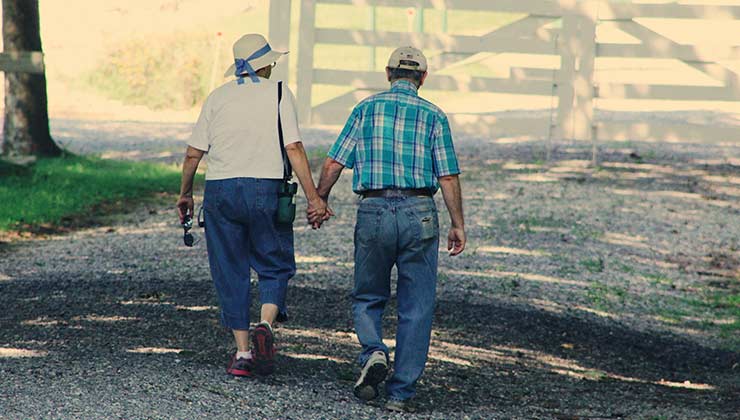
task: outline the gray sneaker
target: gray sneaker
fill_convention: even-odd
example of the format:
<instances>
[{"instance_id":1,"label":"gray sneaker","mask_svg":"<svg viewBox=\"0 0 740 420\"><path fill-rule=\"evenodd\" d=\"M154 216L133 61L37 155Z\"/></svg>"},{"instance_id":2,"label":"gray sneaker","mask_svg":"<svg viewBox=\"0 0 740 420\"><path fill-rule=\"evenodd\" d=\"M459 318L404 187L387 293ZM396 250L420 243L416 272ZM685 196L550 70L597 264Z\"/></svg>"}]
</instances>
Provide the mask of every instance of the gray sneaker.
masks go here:
<instances>
[{"instance_id":1,"label":"gray sneaker","mask_svg":"<svg viewBox=\"0 0 740 420\"><path fill-rule=\"evenodd\" d=\"M377 387L381 382L385 380L388 372L388 368L387 359L385 353L381 351L377 351L371 354L371 355L362 368L360 376L354 386L353 391L355 396L365 401L371 400L377 397L379 393Z\"/></svg>"},{"instance_id":2,"label":"gray sneaker","mask_svg":"<svg viewBox=\"0 0 740 420\"><path fill-rule=\"evenodd\" d=\"M390 398L386 404L386 409L390 411L397 412L413 413L417 411L417 406L413 403L411 399L403 400L399 400Z\"/></svg>"}]
</instances>

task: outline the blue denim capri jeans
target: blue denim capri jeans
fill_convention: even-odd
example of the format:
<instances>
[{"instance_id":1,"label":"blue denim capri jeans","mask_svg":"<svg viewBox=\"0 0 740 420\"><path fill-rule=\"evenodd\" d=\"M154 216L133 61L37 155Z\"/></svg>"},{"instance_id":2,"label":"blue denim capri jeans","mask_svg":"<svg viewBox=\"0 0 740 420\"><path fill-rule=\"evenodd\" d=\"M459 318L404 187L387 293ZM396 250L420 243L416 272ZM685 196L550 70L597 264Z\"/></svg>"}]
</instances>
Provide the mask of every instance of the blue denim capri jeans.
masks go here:
<instances>
[{"instance_id":1,"label":"blue denim capri jeans","mask_svg":"<svg viewBox=\"0 0 740 420\"><path fill-rule=\"evenodd\" d=\"M278 191L281 180L250 178L231 178L220 180L208 180L205 187L204 202L205 233L211 274L220 303L222 325L235 330L248 330L250 323L250 268L258 273L260 304L276 304L279 309L278 321L287 319L286 296L288 280L296 273L292 225L279 225L275 223Z\"/></svg>"}]
</instances>

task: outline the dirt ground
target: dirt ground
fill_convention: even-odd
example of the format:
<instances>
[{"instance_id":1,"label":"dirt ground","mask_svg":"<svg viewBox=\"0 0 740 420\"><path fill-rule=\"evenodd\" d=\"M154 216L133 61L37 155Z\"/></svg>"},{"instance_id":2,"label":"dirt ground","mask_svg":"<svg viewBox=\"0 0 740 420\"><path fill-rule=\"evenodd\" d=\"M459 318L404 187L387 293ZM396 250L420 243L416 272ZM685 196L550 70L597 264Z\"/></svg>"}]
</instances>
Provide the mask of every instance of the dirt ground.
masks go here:
<instances>
[{"instance_id":1,"label":"dirt ground","mask_svg":"<svg viewBox=\"0 0 740 420\"><path fill-rule=\"evenodd\" d=\"M740 145L601 144L599 167L589 167L590 145L556 144L547 163L542 143L499 144L485 139L459 137L457 144L461 165L469 248L459 257L440 256L438 300L429 364L418 389L422 413L407 418L546 419L740 419L740 350L737 297L740 290ZM356 204L348 172L343 175L330 202L338 216L316 232L296 222L297 273L289 292L291 320L277 330L279 344L278 373L267 381L232 381L222 372L232 345L228 333L218 326L217 303L208 272L203 236L193 249L181 246L181 233L169 204L140 206L87 230L1 246L0 268L0 409L0 418L233 418L310 419L391 418L380 408L355 402L350 392L357 370L354 362L358 349L352 327L349 296L352 280L352 229ZM336 133L313 130L307 135L316 139L309 148L313 168L318 168L327 144ZM386 340L393 346L395 311L393 301L386 314ZM439 201L443 236L450 223L444 205Z\"/></svg>"}]
</instances>

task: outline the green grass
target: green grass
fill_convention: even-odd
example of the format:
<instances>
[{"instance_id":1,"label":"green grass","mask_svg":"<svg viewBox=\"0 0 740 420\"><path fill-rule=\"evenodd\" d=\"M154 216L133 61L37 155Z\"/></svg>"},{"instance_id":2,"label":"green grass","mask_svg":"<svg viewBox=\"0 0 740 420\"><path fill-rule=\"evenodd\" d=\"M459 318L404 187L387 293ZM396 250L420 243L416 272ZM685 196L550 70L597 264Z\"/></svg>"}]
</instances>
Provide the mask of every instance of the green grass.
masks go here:
<instances>
[{"instance_id":1,"label":"green grass","mask_svg":"<svg viewBox=\"0 0 740 420\"><path fill-rule=\"evenodd\" d=\"M571 234L580 242L588 240L594 240L598 238L603 235L603 232L595 228L583 223L576 221L571 228Z\"/></svg>"},{"instance_id":2,"label":"green grass","mask_svg":"<svg viewBox=\"0 0 740 420\"><path fill-rule=\"evenodd\" d=\"M628 296L627 290L622 287L617 286L613 286L593 281L586 291L586 297L595 309L602 310L609 310L624 305Z\"/></svg>"},{"instance_id":3,"label":"green grass","mask_svg":"<svg viewBox=\"0 0 740 420\"><path fill-rule=\"evenodd\" d=\"M615 263L615 267L620 271L627 274L633 274L637 271L636 270L633 266L621 263Z\"/></svg>"},{"instance_id":4,"label":"green grass","mask_svg":"<svg viewBox=\"0 0 740 420\"><path fill-rule=\"evenodd\" d=\"M686 297L678 297L676 301L669 302L665 299L661 305L654 305L654 307L660 307L656 314L672 323L692 325L694 327L717 332L724 341L726 347L736 351L740 348L740 291L713 292L701 291L699 293ZM685 319L692 316L692 320ZM702 320L697 323L696 319ZM720 320L724 322L716 322Z\"/></svg>"},{"instance_id":5,"label":"green grass","mask_svg":"<svg viewBox=\"0 0 740 420\"><path fill-rule=\"evenodd\" d=\"M603 258L596 258L594 259L581 259L580 264L590 272L593 273L599 273L604 271L605 265Z\"/></svg>"},{"instance_id":6,"label":"green grass","mask_svg":"<svg viewBox=\"0 0 740 420\"><path fill-rule=\"evenodd\" d=\"M710 296L709 300L709 304L714 310L727 317L731 317L735 320L731 323L719 325L720 333L723 338L732 339L736 341L740 346L740 292L733 293L720 293Z\"/></svg>"},{"instance_id":7,"label":"green grass","mask_svg":"<svg viewBox=\"0 0 740 420\"><path fill-rule=\"evenodd\" d=\"M31 167L25 171L0 177L0 197L4 197L0 203L0 230L22 230L47 225L54 226L71 217L89 216L94 207L104 204L117 204L115 208L128 208L131 203L150 197L155 193L175 193L179 191L180 177L179 170L174 166L106 160L93 157L68 156L52 159L40 159Z\"/></svg>"},{"instance_id":8,"label":"green grass","mask_svg":"<svg viewBox=\"0 0 740 420\"><path fill-rule=\"evenodd\" d=\"M523 226L523 230L528 233L531 233L531 227L550 227L555 228L568 226L567 222L556 218L552 215L542 216L531 214L532 215L527 215L516 218L512 221L512 226Z\"/></svg>"},{"instance_id":9,"label":"green grass","mask_svg":"<svg viewBox=\"0 0 740 420\"><path fill-rule=\"evenodd\" d=\"M671 287L675 287L674 281L666 275L659 273L646 273L642 275L645 279L649 280L651 284L655 285L659 285L661 284L666 285Z\"/></svg>"}]
</instances>

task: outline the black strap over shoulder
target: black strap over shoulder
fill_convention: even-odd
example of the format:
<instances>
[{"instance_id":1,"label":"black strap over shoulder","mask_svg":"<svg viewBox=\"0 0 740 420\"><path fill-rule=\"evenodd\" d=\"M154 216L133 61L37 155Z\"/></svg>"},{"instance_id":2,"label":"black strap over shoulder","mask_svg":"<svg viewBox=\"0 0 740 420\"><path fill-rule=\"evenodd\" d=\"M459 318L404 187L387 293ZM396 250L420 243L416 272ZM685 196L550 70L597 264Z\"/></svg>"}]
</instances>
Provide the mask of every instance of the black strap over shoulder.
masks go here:
<instances>
[{"instance_id":1,"label":"black strap over shoulder","mask_svg":"<svg viewBox=\"0 0 740 420\"><path fill-rule=\"evenodd\" d=\"M288 157L285 148L284 143L282 126L280 112L280 106L282 98L282 81L278 81L278 132L279 136L280 148L282 156L284 172L283 178L285 182L292 178L292 168Z\"/></svg>"}]
</instances>

